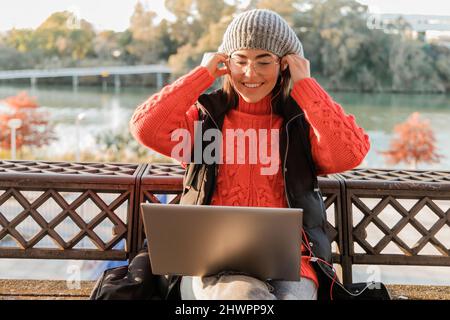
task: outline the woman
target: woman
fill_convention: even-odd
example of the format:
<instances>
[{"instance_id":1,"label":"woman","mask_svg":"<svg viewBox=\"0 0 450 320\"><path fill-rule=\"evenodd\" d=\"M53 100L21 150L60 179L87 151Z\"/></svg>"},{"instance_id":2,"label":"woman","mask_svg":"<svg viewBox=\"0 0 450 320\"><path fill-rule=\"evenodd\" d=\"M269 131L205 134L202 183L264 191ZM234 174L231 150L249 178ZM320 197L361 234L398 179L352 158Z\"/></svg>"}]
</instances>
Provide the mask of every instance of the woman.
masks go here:
<instances>
[{"instance_id":1,"label":"woman","mask_svg":"<svg viewBox=\"0 0 450 320\"><path fill-rule=\"evenodd\" d=\"M354 168L362 162L370 147L368 135L356 124L353 116L347 115L310 74L309 62L303 56L302 44L283 18L272 11L258 9L244 12L235 17L226 30L219 50L208 61L164 88L137 108L130 122L131 132L140 143L160 153L179 159L186 168L181 204L277 207L296 207L304 209L303 251L299 282L281 281L266 282L246 275L226 272L210 277L183 277L181 283L181 295L183 299L314 299L329 298L334 286L342 288L331 265L331 246L325 231L326 213L316 176L340 172ZM194 138L188 140L188 147L179 153L179 140L171 138L178 129L193 137L199 125L202 133L211 128L222 132L221 151L214 153L215 162L206 161L207 144L194 145ZM241 132L271 132L267 135L248 134L243 147L232 139ZM210 94L202 94L218 77L223 77L223 88ZM188 151L200 147L203 153L204 159L197 162ZM269 159L254 154L262 147L270 151ZM248 153L243 151L256 144L261 146Z\"/></svg>"}]
</instances>

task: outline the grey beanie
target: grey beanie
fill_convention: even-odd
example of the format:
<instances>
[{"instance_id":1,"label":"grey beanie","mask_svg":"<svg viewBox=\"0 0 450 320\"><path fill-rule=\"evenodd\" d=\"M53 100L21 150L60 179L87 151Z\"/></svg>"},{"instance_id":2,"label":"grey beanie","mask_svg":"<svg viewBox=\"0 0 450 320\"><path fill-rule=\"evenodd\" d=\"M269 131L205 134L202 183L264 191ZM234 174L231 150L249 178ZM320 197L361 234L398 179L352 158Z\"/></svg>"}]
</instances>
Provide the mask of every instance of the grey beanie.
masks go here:
<instances>
[{"instance_id":1,"label":"grey beanie","mask_svg":"<svg viewBox=\"0 0 450 320\"><path fill-rule=\"evenodd\" d=\"M262 9L254 9L240 13L234 18L227 28L224 34L222 43L217 51L229 54L237 50L248 49L259 49L269 51L280 57L290 53L296 53L303 57L303 48L301 43L294 31L280 15L270 10Z\"/></svg>"}]
</instances>

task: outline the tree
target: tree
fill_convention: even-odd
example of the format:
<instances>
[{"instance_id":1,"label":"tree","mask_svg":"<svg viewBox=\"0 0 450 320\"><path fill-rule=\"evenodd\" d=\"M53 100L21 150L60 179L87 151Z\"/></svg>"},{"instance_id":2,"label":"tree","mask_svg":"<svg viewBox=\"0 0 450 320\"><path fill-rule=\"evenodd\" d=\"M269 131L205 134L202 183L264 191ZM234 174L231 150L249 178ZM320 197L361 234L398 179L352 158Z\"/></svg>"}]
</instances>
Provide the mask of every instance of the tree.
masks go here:
<instances>
[{"instance_id":1,"label":"tree","mask_svg":"<svg viewBox=\"0 0 450 320\"><path fill-rule=\"evenodd\" d=\"M165 18L160 23L157 28L157 40L160 45L159 56L158 58L164 61L168 61L169 57L177 52L178 46L179 46L177 41L173 35L171 29L170 24Z\"/></svg>"},{"instance_id":2,"label":"tree","mask_svg":"<svg viewBox=\"0 0 450 320\"><path fill-rule=\"evenodd\" d=\"M29 29L16 29L14 28L6 33L4 41L8 46L13 48L22 53L27 52L33 49L34 44L33 30Z\"/></svg>"},{"instance_id":3,"label":"tree","mask_svg":"<svg viewBox=\"0 0 450 320\"><path fill-rule=\"evenodd\" d=\"M447 92L450 91L450 48L440 45L433 44L429 44L424 47L425 52L430 58L433 62L436 75L439 77L439 80L443 87L443 91Z\"/></svg>"},{"instance_id":4,"label":"tree","mask_svg":"<svg viewBox=\"0 0 450 320\"><path fill-rule=\"evenodd\" d=\"M116 32L108 30L109 31L102 31L97 34L94 43L94 48L96 56L103 61L107 60L111 60L115 53L119 56L122 54L119 43L119 36Z\"/></svg>"},{"instance_id":5,"label":"tree","mask_svg":"<svg viewBox=\"0 0 450 320\"><path fill-rule=\"evenodd\" d=\"M389 164L396 164L403 162L410 165L414 169L416 169L419 163L438 163L442 157L437 152L436 142L432 128L430 126L429 120L421 120L419 112L414 112L407 120L406 122L396 125L393 131L398 134L391 142L390 150L379 152L386 157Z\"/></svg>"},{"instance_id":6,"label":"tree","mask_svg":"<svg viewBox=\"0 0 450 320\"><path fill-rule=\"evenodd\" d=\"M157 62L161 48L157 40L156 29L154 21L156 17L156 13L152 11L146 11L141 2L137 2L135 6L134 12L130 19L130 26L129 31L131 32L132 38L131 42L127 46L127 51L136 58L137 61L144 64Z\"/></svg>"},{"instance_id":7,"label":"tree","mask_svg":"<svg viewBox=\"0 0 450 320\"><path fill-rule=\"evenodd\" d=\"M82 19L78 21L74 14L67 11L54 13L43 22L36 30L33 35L34 40L39 48L43 50L46 54L50 56L54 55L58 57L70 57L75 61L83 59L90 55L94 55L93 45L93 41L95 37L95 32L93 26L89 23ZM77 21L77 25L72 25L73 21Z\"/></svg>"},{"instance_id":8,"label":"tree","mask_svg":"<svg viewBox=\"0 0 450 320\"><path fill-rule=\"evenodd\" d=\"M200 38L195 46L187 44L179 48L176 54L172 55L169 59L169 65L172 69L172 77L177 77L188 72L190 70L199 65L205 52L216 52L222 40L222 36L231 20L231 16L225 16L218 22L210 25L210 31Z\"/></svg>"},{"instance_id":9,"label":"tree","mask_svg":"<svg viewBox=\"0 0 450 320\"><path fill-rule=\"evenodd\" d=\"M177 38L179 47L176 53L170 56L168 63L173 72L172 77L175 78L187 72L200 64L202 58L204 53L210 51L217 51L226 28L232 19L232 14L236 12L236 4L228 4L224 1L208 0L166 0L166 7L173 12L177 19L171 26L172 35L181 29L185 29L190 33Z\"/></svg>"},{"instance_id":10,"label":"tree","mask_svg":"<svg viewBox=\"0 0 450 320\"><path fill-rule=\"evenodd\" d=\"M375 68L369 64L365 51L370 52L376 45L367 46L366 42L370 39L365 16L368 7L352 0L330 0L326 1L316 0L309 1L299 1L295 4L299 9L299 14L294 15L294 28L304 44L305 56L311 61L311 69L314 73L323 75L328 82L327 86L334 89L341 89L347 79L353 83L358 79L356 75L361 72L359 79L368 80L367 72L372 72ZM354 62L364 59L364 64Z\"/></svg>"},{"instance_id":11,"label":"tree","mask_svg":"<svg viewBox=\"0 0 450 320\"><path fill-rule=\"evenodd\" d=\"M33 61L32 57L28 54L23 52L18 51L16 48L0 44L0 69L5 70L10 70L25 69L33 65Z\"/></svg>"},{"instance_id":12,"label":"tree","mask_svg":"<svg viewBox=\"0 0 450 320\"><path fill-rule=\"evenodd\" d=\"M156 13L152 11L146 11L144 7L141 2L137 2L133 13L130 19L130 30L135 40L143 41L147 42L153 40L154 35L153 34L155 26L154 20L156 17Z\"/></svg>"},{"instance_id":13,"label":"tree","mask_svg":"<svg viewBox=\"0 0 450 320\"><path fill-rule=\"evenodd\" d=\"M395 91L406 91L427 92L431 91L438 92L445 92L445 87L444 83L439 77L434 67L434 62L432 58L426 54L425 47L421 42L413 40L404 40L402 41L396 41L393 46L390 53L390 69L393 75L392 89Z\"/></svg>"},{"instance_id":14,"label":"tree","mask_svg":"<svg viewBox=\"0 0 450 320\"><path fill-rule=\"evenodd\" d=\"M9 97L3 101L7 106L9 110L0 113L0 147L7 149L11 149L11 131L8 125L8 120L16 118L22 120L22 126L16 130L16 145L17 149L21 149L23 146L36 147L41 147L46 145L57 138L54 135L53 126L49 124L48 120L49 116L47 112L41 111L39 106L34 98L29 97L26 92L22 92L17 95Z\"/></svg>"},{"instance_id":15,"label":"tree","mask_svg":"<svg viewBox=\"0 0 450 320\"><path fill-rule=\"evenodd\" d=\"M236 12L236 5L230 4L223 0L165 0L165 5L167 9L173 13L177 20L171 24L172 33L175 39L181 47L189 44L194 47L196 46L198 40L207 34L212 32L210 26L217 23L223 18L231 15Z\"/></svg>"},{"instance_id":16,"label":"tree","mask_svg":"<svg viewBox=\"0 0 450 320\"><path fill-rule=\"evenodd\" d=\"M176 41L182 46L188 44L194 45L199 37L200 37L202 32L202 28L195 19L192 11L194 4L194 0L165 0L165 7L176 17L176 21L171 24L172 31Z\"/></svg>"},{"instance_id":17,"label":"tree","mask_svg":"<svg viewBox=\"0 0 450 320\"><path fill-rule=\"evenodd\" d=\"M195 10L197 13L196 19L199 21L200 25L204 27L203 34L205 30L208 30L210 25L218 22L222 18L224 10L227 6L224 1L210 0L196 0L195 5Z\"/></svg>"},{"instance_id":18,"label":"tree","mask_svg":"<svg viewBox=\"0 0 450 320\"><path fill-rule=\"evenodd\" d=\"M259 0L249 4L260 9L268 9L276 12L282 16L292 27L294 23L294 18L296 14L297 10L295 6L298 0L280 0L276 1L270 0Z\"/></svg>"}]
</instances>

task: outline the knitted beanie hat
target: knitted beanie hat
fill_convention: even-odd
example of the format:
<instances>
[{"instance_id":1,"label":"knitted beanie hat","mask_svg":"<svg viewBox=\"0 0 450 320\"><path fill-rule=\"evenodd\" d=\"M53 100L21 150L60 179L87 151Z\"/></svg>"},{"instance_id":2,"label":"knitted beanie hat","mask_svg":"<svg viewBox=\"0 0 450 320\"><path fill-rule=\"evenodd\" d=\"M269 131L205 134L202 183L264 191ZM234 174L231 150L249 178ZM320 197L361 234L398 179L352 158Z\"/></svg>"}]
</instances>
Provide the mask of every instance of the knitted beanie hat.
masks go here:
<instances>
[{"instance_id":1,"label":"knitted beanie hat","mask_svg":"<svg viewBox=\"0 0 450 320\"><path fill-rule=\"evenodd\" d=\"M224 34L222 43L218 50L229 55L236 50L249 49L259 49L269 51L280 57L290 53L296 53L303 57L303 48L301 43L294 31L280 15L270 10L262 9L255 9L243 12L234 18L227 28Z\"/></svg>"}]
</instances>

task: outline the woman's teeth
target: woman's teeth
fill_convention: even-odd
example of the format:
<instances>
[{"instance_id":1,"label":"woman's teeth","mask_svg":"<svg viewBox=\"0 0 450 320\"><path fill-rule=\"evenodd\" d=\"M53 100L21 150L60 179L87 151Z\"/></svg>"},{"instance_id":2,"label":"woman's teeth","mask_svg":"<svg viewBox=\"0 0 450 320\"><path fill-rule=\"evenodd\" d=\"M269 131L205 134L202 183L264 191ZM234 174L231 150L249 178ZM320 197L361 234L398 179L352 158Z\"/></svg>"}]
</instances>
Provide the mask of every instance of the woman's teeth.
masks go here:
<instances>
[{"instance_id":1,"label":"woman's teeth","mask_svg":"<svg viewBox=\"0 0 450 320\"><path fill-rule=\"evenodd\" d=\"M262 85L262 83L243 83L243 85L249 88L256 88Z\"/></svg>"}]
</instances>

